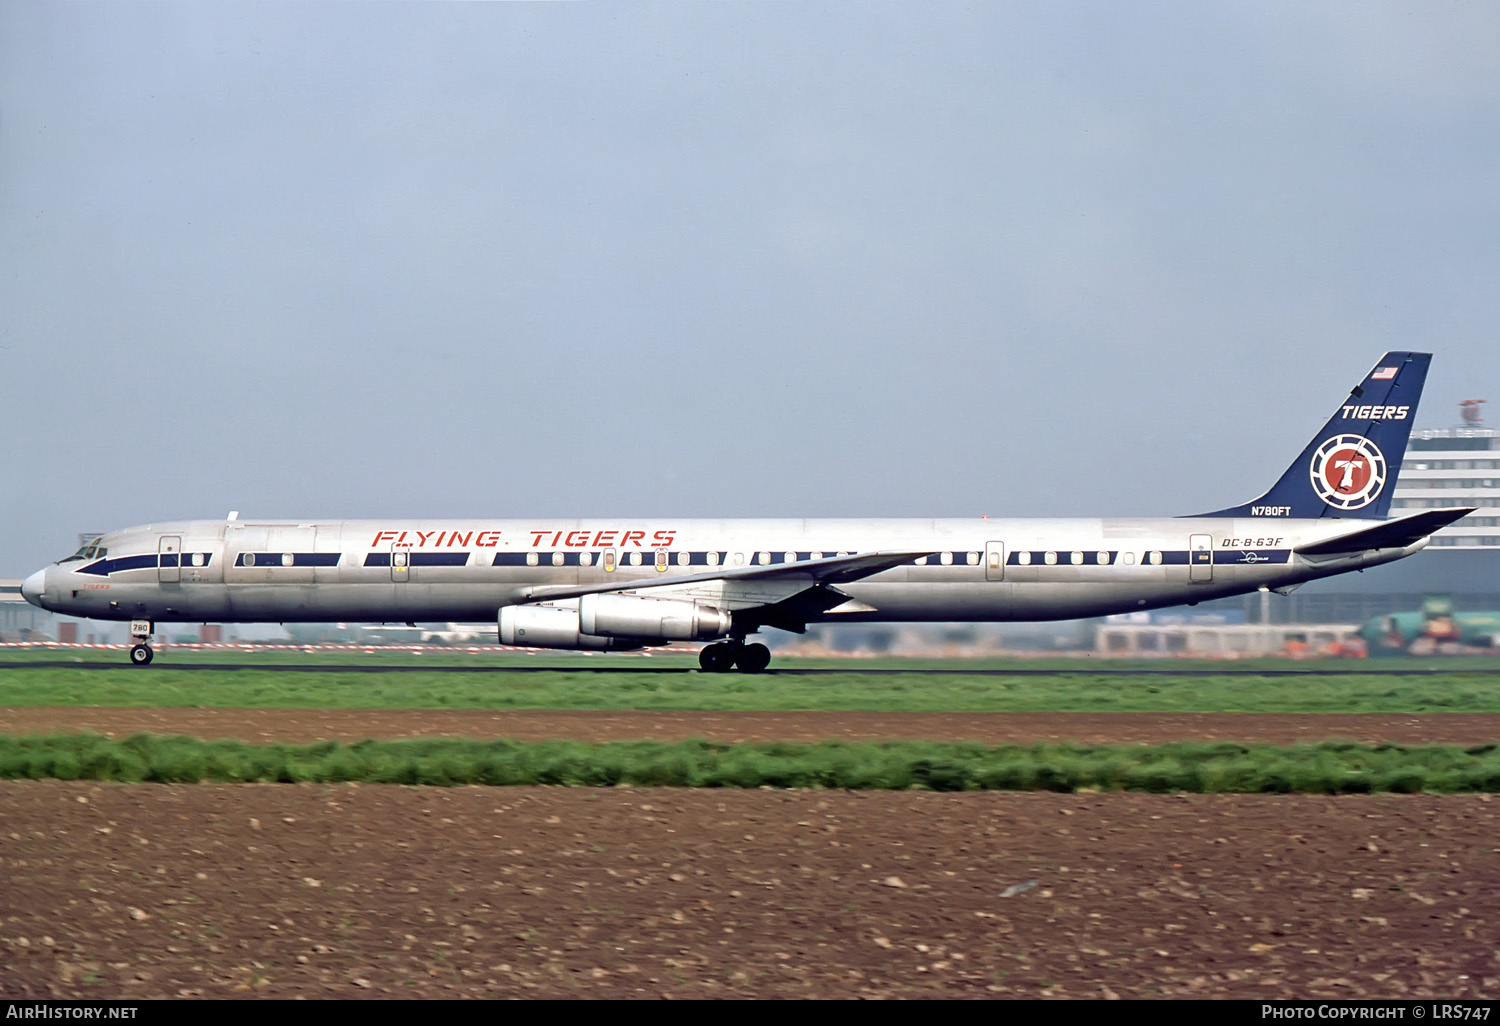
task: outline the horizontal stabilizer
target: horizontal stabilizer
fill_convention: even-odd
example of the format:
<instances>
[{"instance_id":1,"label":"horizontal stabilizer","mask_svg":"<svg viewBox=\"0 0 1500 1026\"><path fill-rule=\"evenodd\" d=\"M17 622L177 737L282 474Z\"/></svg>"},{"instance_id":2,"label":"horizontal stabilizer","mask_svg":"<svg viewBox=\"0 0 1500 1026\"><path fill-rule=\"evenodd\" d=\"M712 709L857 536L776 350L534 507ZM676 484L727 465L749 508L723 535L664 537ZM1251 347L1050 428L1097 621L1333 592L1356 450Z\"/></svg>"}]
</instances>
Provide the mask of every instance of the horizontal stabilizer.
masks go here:
<instances>
[{"instance_id":1,"label":"horizontal stabilizer","mask_svg":"<svg viewBox=\"0 0 1500 1026\"><path fill-rule=\"evenodd\" d=\"M1405 548L1427 537L1436 531L1475 511L1475 507L1456 507L1423 511L1407 517L1392 520L1343 535L1297 547L1295 551L1300 555L1313 557L1349 554L1376 549Z\"/></svg>"}]
</instances>

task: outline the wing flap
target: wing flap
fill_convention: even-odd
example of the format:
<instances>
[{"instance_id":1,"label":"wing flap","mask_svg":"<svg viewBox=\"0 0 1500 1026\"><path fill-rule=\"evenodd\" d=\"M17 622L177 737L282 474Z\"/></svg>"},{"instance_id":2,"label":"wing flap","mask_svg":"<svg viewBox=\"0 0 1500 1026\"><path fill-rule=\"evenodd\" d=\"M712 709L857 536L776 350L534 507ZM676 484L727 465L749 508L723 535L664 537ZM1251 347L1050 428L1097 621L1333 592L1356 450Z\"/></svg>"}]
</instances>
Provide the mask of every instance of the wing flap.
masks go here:
<instances>
[{"instance_id":1,"label":"wing flap","mask_svg":"<svg viewBox=\"0 0 1500 1026\"><path fill-rule=\"evenodd\" d=\"M924 551L874 552L779 564L720 568L709 572L585 585L540 586L523 593L523 602L551 601L598 593L648 591L658 593L665 588L684 595L701 585L707 593L721 594L740 602L735 608L747 608L778 603L815 587L858 580L935 553Z\"/></svg>"},{"instance_id":2,"label":"wing flap","mask_svg":"<svg viewBox=\"0 0 1500 1026\"><path fill-rule=\"evenodd\" d=\"M1475 511L1476 507L1456 507L1423 511L1406 517L1390 520L1343 535L1296 547L1296 554L1311 557L1336 556L1357 553L1375 549L1404 548L1424 539L1436 531Z\"/></svg>"}]
</instances>

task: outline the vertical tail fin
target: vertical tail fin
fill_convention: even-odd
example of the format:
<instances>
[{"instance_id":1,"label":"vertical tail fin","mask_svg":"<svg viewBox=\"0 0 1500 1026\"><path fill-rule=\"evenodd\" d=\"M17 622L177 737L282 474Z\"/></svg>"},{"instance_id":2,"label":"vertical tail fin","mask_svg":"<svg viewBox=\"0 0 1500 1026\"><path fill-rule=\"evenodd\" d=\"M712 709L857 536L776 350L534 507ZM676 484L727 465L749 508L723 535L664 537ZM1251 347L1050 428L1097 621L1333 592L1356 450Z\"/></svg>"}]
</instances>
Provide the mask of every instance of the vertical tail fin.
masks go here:
<instances>
[{"instance_id":1,"label":"vertical tail fin","mask_svg":"<svg viewBox=\"0 0 1500 1026\"><path fill-rule=\"evenodd\" d=\"M1432 354L1390 351L1380 359L1271 489L1252 502L1198 516L1213 517L1356 517L1362 519L1384 519L1388 514L1397 475L1407 444Z\"/></svg>"}]
</instances>

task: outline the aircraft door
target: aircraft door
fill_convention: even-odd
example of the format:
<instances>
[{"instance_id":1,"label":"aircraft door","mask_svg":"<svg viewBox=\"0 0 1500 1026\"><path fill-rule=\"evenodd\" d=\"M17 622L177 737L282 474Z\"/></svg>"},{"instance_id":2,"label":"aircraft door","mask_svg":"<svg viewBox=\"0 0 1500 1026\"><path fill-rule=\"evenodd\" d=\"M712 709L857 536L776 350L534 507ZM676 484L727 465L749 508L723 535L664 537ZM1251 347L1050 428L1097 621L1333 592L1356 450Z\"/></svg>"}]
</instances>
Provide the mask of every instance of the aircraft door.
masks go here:
<instances>
[{"instance_id":1,"label":"aircraft door","mask_svg":"<svg viewBox=\"0 0 1500 1026\"><path fill-rule=\"evenodd\" d=\"M267 552L267 528L260 526L247 527L239 523L230 523L225 532L223 563L223 580L229 584L252 583L263 583L269 580L270 568L263 560L257 563L257 558Z\"/></svg>"},{"instance_id":2,"label":"aircraft door","mask_svg":"<svg viewBox=\"0 0 1500 1026\"><path fill-rule=\"evenodd\" d=\"M188 584L222 583L224 579L223 566L224 560L223 529L211 534L202 534L184 537L183 550L180 555L181 583Z\"/></svg>"},{"instance_id":3,"label":"aircraft door","mask_svg":"<svg viewBox=\"0 0 1500 1026\"><path fill-rule=\"evenodd\" d=\"M180 563L181 559L181 536L162 536L159 540L159 551L158 582L163 583L180 583L181 579Z\"/></svg>"},{"instance_id":4,"label":"aircraft door","mask_svg":"<svg viewBox=\"0 0 1500 1026\"><path fill-rule=\"evenodd\" d=\"M1203 534L1190 535L1189 554L1189 581L1194 582L1210 582L1213 577L1213 552L1211 535Z\"/></svg>"},{"instance_id":5,"label":"aircraft door","mask_svg":"<svg viewBox=\"0 0 1500 1026\"><path fill-rule=\"evenodd\" d=\"M267 580L275 583L288 584L314 584L314 572L316 544L316 528L308 526L293 526L271 525L267 533L267 552L257 560L268 560L271 568Z\"/></svg>"},{"instance_id":6,"label":"aircraft door","mask_svg":"<svg viewBox=\"0 0 1500 1026\"><path fill-rule=\"evenodd\" d=\"M408 582L410 578L410 564L411 556L410 545L393 543L390 562L391 568L391 575L393 582L402 583Z\"/></svg>"},{"instance_id":7,"label":"aircraft door","mask_svg":"<svg viewBox=\"0 0 1500 1026\"><path fill-rule=\"evenodd\" d=\"M1004 579L1005 554L1005 547L1003 542L991 541L986 543L985 568L986 579L992 581L1000 581Z\"/></svg>"}]
</instances>

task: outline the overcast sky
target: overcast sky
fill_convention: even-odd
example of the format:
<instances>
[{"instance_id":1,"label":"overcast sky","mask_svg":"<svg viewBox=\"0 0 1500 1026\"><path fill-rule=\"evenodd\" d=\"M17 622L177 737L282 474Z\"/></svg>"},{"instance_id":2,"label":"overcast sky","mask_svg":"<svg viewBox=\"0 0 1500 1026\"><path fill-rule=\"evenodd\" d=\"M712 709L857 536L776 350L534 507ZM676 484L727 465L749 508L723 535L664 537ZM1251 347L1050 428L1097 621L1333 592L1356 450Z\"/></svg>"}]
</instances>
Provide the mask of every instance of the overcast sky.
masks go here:
<instances>
[{"instance_id":1,"label":"overcast sky","mask_svg":"<svg viewBox=\"0 0 1500 1026\"><path fill-rule=\"evenodd\" d=\"M0 577L19 577L73 549L76 532L188 517L494 516L1139 515L1190 513L1248 500L1269 485L1384 350L1435 352L1419 427L1454 424L1458 399L1489 398L1500 422L1500 7L1493 3L922 3L692 4L0 3L0 401L6 420L0 503Z\"/></svg>"}]
</instances>

